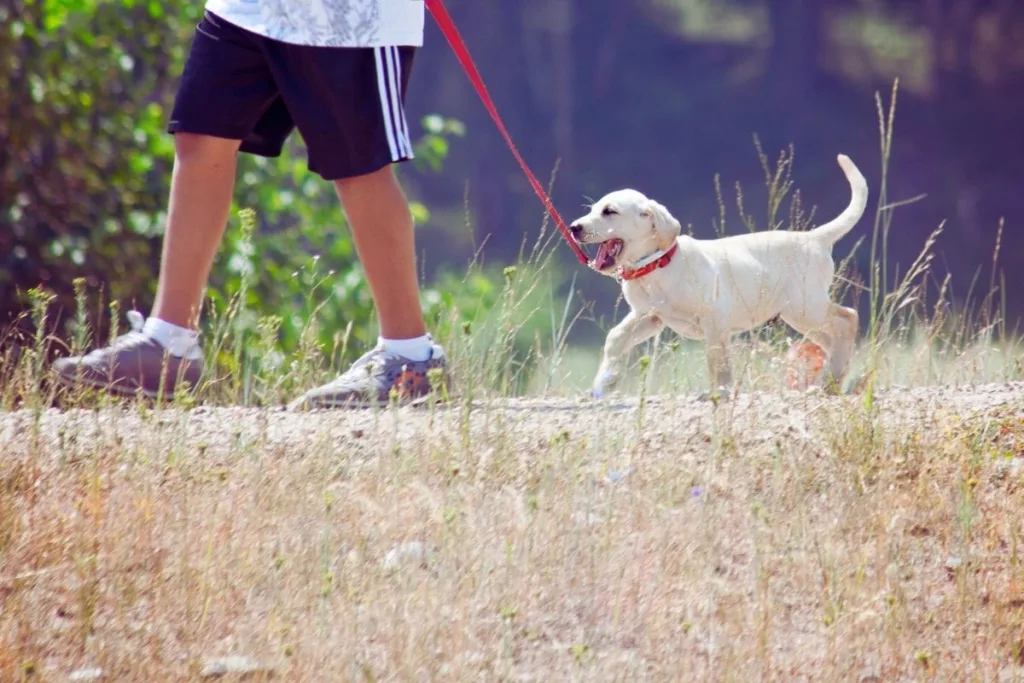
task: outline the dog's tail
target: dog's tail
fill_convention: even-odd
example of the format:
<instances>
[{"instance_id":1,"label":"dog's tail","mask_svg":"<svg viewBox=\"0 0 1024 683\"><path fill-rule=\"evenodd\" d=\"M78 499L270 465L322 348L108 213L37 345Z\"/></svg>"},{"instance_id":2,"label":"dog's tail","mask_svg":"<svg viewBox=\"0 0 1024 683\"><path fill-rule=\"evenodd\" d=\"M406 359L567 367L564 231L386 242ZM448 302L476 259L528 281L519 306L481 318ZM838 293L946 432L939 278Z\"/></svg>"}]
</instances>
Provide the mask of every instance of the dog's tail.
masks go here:
<instances>
[{"instance_id":1,"label":"dog's tail","mask_svg":"<svg viewBox=\"0 0 1024 683\"><path fill-rule=\"evenodd\" d=\"M850 203L842 213L831 221L812 230L811 234L823 241L833 244L847 234L861 218L866 208L868 196L868 188L866 180L852 160L841 153L838 157L838 162L845 174L850 185L852 194Z\"/></svg>"}]
</instances>

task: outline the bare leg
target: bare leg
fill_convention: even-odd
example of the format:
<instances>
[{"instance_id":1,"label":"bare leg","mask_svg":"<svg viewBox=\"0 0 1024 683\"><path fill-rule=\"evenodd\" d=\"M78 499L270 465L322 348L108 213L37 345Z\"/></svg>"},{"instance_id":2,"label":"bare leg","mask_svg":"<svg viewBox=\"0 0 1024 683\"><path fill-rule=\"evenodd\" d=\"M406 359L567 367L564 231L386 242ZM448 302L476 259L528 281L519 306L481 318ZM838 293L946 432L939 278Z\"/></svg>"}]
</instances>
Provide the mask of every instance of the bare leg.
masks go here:
<instances>
[{"instance_id":1,"label":"bare leg","mask_svg":"<svg viewBox=\"0 0 1024 683\"><path fill-rule=\"evenodd\" d=\"M419 287L417 278L413 220L407 201L390 165L376 172L367 175L336 181L335 186L349 222L358 256L365 270L378 313L381 336L392 339L407 339L425 335L426 331L419 299Z\"/></svg>"},{"instance_id":2,"label":"bare leg","mask_svg":"<svg viewBox=\"0 0 1024 683\"><path fill-rule=\"evenodd\" d=\"M632 348L651 337L661 329L663 324L659 317L651 315L642 315L632 311L608 333L604 347L603 358L592 387L592 396L599 397L608 388L614 385L619 376L622 357Z\"/></svg>"},{"instance_id":3,"label":"bare leg","mask_svg":"<svg viewBox=\"0 0 1024 683\"><path fill-rule=\"evenodd\" d=\"M236 154L241 141L184 133L175 134L175 160L171 186L166 234L164 239L158 287L152 317L180 326L196 328L198 321L203 292L226 226L235 180Z\"/></svg>"}]
</instances>

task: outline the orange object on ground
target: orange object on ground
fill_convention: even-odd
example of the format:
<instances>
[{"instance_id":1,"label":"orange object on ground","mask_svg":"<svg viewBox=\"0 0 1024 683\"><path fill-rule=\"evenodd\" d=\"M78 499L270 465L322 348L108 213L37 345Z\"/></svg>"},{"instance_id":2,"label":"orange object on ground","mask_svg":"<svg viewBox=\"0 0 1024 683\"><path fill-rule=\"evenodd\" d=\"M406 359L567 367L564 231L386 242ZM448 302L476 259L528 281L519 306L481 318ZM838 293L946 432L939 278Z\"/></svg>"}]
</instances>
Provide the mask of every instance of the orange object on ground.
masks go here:
<instances>
[{"instance_id":1,"label":"orange object on ground","mask_svg":"<svg viewBox=\"0 0 1024 683\"><path fill-rule=\"evenodd\" d=\"M802 341L791 346L787 352L786 357L787 368L786 381L787 387L792 390L806 390L811 383L816 380L824 367L827 357L823 348L810 341Z\"/></svg>"}]
</instances>

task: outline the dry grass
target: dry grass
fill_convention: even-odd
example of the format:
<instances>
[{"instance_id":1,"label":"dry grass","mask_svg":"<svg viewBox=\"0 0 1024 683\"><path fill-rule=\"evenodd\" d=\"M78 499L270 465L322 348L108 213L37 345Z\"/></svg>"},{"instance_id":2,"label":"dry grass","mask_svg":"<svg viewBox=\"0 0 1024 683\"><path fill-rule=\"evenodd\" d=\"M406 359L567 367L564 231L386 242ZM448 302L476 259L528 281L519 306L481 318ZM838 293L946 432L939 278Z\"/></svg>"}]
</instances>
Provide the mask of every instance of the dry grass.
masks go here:
<instances>
[{"instance_id":1,"label":"dry grass","mask_svg":"<svg viewBox=\"0 0 1024 683\"><path fill-rule=\"evenodd\" d=\"M262 328L258 339L234 339L230 333L240 302L219 313L207 357L234 360L237 373L214 377L197 395L162 407L72 394L57 411L45 376L48 298L33 292L33 338L0 345L0 681L66 681L72 671L99 667L111 681L197 680L210 658L237 655L262 661L279 681L639 680L1024 680L1024 576L1019 549L1024 468L1024 391L1021 343L1004 327L995 251L988 293L976 308L950 306L949 281L929 284L933 239L896 283L885 278L886 242L894 211L882 184L871 243L871 273L858 279L844 258L837 294L868 297L870 313L853 372L868 378L862 395L829 396L782 391L785 332L768 328L738 340L734 360L740 393L728 402L698 402L693 395L707 385L703 349L666 338L647 343L622 396L591 403L573 397L591 378L597 355L567 348L572 301L527 358L510 356L539 285L509 269L501 302L486 321L464 320L452 309L447 345L459 380L459 399L446 408L296 414L270 407L328 374L311 342L278 371L249 361L274 355L273 329ZM762 155L770 197L766 227L775 228L793 156L771 169ZM883 167L891 150L892 110L885 116L879 99ZM789 223L799 230L811 223L794 195ZM77 324L67 345L81 351L90 335ZM550 249L529 255L534 271L550 266ZM737 195L743 225L756 229Z\"/></svg>"},{"instance_id":2,"label":"dry grass","mask_svg":"<svg viewBox=\"0 0 1024 683\"><path fill-rule=\"evenodd\" d=\"M1021 674L1024 575L1019 557L1024 384L966 390L915 390L879 395L872 415L859 397L753 394L723 406L657 397L585 406L567 399L506 401L464 410L294 414L246 409L25 411L0 416L0 680L64 680L73 669L98 666L113 680L192 680L209 657L238 654L271 663L282 680L678 680L803 680L1000 680L1009 673ZM415 540L428 552L385 569L387 552Z\"/></svg>"}]
</instances>

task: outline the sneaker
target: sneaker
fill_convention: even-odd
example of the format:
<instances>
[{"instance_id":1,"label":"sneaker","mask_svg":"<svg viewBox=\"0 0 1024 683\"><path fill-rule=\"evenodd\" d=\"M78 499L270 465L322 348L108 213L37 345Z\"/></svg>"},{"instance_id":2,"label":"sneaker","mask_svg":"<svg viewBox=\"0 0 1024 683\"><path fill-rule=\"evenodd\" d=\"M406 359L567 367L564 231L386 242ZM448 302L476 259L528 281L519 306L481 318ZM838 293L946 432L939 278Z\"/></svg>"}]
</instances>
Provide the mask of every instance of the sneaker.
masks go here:
<instances>
[{"instance_id":1,"label":"sneaker","mask_svg":"<svg viewBox=\"0 0 1024 683\"><path fill-rule=\"evenodd\" d=\"M127 315L132 331L116 338L110 346L95 350L85 355L58 359L51 366L52 373L58 382L72 388L86 387L104 390L116 395L129 396L143 395L149 398L163 397L170 401L180 384L186 383L193 388L197 385L203 370L203 359L197 348L187 358L170 355L164 347L143 332L144 319L138 311L129 311Z\"/></svg>"},{"instance_id":2,"label":"sneaker","mask_svg":"<svg viewBox=\"0 0 1024 683\"><path fill-rule=\"evenodd\" d=\"M425 361L415 361L387 351L380 344L355 361L350 369L331 382L310 390L291 404L291 409L342 408L364 408L387 405L391 400L392 391L396 392L398 405L421 405L433 396L439 399L442 388L447 389L449 385L447 362L443 349L435 343L432 347L431 356ZM430 376L432 370L441 370L441 386L432 387Z\"/></svg>"}]
</instances>

